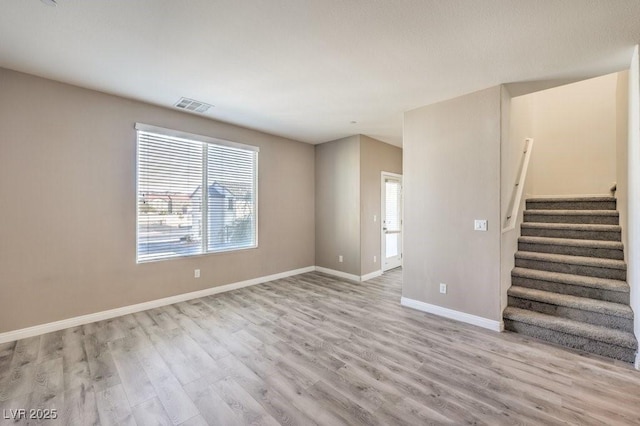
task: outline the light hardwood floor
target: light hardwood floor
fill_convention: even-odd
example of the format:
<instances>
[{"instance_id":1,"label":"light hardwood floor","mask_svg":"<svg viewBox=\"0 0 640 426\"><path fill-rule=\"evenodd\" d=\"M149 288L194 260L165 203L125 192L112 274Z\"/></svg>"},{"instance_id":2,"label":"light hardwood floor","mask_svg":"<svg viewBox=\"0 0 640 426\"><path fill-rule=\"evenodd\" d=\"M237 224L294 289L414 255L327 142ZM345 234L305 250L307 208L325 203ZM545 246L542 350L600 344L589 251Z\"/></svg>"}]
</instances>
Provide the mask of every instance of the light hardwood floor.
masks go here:
<instances>
[{"instance_id":1,"label":"light hardwood floor","mask_svg":"<svg viewBox=\"0 0 640 426\"><path fill-rule=\"evenodd\" d=\"M394 271L359 285L314 272L230 292L0 345L0 424L13 424L10 409L57 408L58 418L41 424L210 425L265 424L305 425L534 424L544 425L563 424L640 424L640 373L625 364L562 349L511 333L497 333L400 307L401 271Z\"/></svg>"}]
</instances>

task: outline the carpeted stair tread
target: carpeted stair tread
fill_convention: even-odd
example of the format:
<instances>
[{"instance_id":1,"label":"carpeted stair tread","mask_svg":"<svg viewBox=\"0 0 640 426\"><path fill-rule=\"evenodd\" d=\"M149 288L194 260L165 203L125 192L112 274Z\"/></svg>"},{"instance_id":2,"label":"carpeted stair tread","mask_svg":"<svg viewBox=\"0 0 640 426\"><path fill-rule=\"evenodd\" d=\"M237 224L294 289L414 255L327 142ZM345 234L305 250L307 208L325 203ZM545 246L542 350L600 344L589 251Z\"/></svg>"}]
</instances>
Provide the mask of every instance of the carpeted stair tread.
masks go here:
<instances>
[{"instance_id":1,"label":"carpeted stair tread","mask_svg":"<svg viewBox=\"0 0 640 426\"><path fill-rule=\"evenodd\" d=\"M575 296L556 293L516 286L512 286L508 291L509 296L560 306L603 314L629 319L633 319L633 312L629 305Z\"/></svg>"},{"instance_id":2,"label":"carpeted stair tread","mask_svg":"<svg viewBox=\"0 0 640 426\"><path fill-rule=\"evenodd\" d=\"M602 248L606 249L623 250L623 243L618 241L594 240L573 239L563 238L541 237L531 236L519 236L518 242L533 244L554 245L558 245L588 248Z\"/></svg>"},{"instance_id":3,"label":"carpeted stair tread","mask_svg":"<svg viewBox=\"0 0 640 426\"><path fill-rule=\"evenodd\" d=\"M622 270L626 270L626 263L622 260L601 258L565 255L523 251L519 251L515 253L515 259L522 259L555 263L585 266Z\"/></svg>"},{"instance_id":4,"label":"carpeted stair tread","mask_svg":"<svg viewBox=\"0 0 640 426\"><path fill-rule=\"evenodd\" d=\"M609 202L616 201L616 197L602 196L592 196L590 197L576 197L554 198L545 197L533 198L529 198L525 201L532 202L586 202Z\"/></svg>"},{"instance_id":5,"label":"carpeted stair tread","mask_svg":"<svg viewBox=\"0 0 640 426\"><path fill-rule=\"evenodd\" d=\"M573 285L600 289L610 291L624 293L630 293L630 286L624 281L578 275L553 272L531 269L519 267L515 267L512 271L512 276L533 279L550 282L556 282L569 285Z\"/></svg>"},{"instance_id":6,"label":"carpeted stair tread","mask_svg":"<svg viewBox=\"0 0 640 426\"><path fill-rule=\"evenodd\" d=\"M592 224L560 223L532 222L525 222L521 224L522 228L551 229L558 230L574 230L585 231L608 232L621 232L621 227L618 225Z\"/></svg>"},{"instance_id":7,"label":"carpeted stair tread","mask_svg":"<svg viewBox=\"0 0 640 426\"><path fill-rule=\"evenodd\" d=\"M596 209L584 209L585 206L580 206L576 209L566 209L567 205L557 205L555 209L545 209L546 205L540 205L539 208L533 208L525 210L523 216L524 222L553 223L567 223L600 224L619 225L619 214L616 210Z\"/></svg>"},{"instance_id":8,"label":"carpeted stair tread","mask_svg":"<svg viewBox=\"0 0 640 426\"><path fill-rule=\"evenodd\" d=\"M544 222L540 217L538 222L525 222L521 224L521 235L526 236L532 236L556 238L596 240L621 241L621 229L620 225L608 224L580 223Z\"/></svg>"},{"instance_id":9,"label":"carpeted stair tread","mask_svg":"<svg viewBox=\"0 0 640 426\"><path fill-rule=\"evenodd\" d=\"M524 213L526 215L530 214L555 216L559 215L576 216L609 216L618 217L619 215L618 211L614 210L570 210L558 209L556 210L535 209L531 210L525 210Z\"/></svg>"},{"instance_id":10,"label":"carpeted stair tread","mask_svg":"<svg viewBox=\"0 0 640 426\"><path fill-rule=\"evenodd\" d=\"M612 197L602 196L599 197L576 197L554 198L547 198L543 197L539 198L526 199L526 210L605 210L616 211L616 199Z\"/></svg>"},{"instance_id":11,"label":"carpeted stair tread","mask_svg":"<svg viewBox=\"0 0 640 426\"><path fill-rule=\"evenodd\" d=\"M626 332L605 327L588 324L560 317L553 316L513 307L507 307L504 311L503 315L505 319L523 323L559 332L577 336L618 346L631 349L636 349L637 345L637 341L632 333Z\"/></svg>"},{"instance_id":12,"label":"carpeted stair tread","mask_svg":"<svg viewBox=\"0 0 640 426\"><path fill-rule=\"evenodd\" d=\"M524 235L518 238L518 249L522 251L539 252L569 255L576 256L583 256L624 260L623 244L619 241L568 238L560 238L556 236L546 236Z\"/></svg>"}]
</instances>

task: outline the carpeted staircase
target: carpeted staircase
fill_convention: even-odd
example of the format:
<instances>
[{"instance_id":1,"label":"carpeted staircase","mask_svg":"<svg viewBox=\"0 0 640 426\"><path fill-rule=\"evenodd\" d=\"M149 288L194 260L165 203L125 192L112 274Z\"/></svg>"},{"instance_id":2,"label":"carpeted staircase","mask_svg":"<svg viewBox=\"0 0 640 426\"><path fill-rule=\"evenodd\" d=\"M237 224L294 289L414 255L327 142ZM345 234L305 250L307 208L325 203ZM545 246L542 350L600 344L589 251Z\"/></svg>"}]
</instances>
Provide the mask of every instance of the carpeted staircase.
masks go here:
<instances>
[{"instance_id":1,"label":"carpeted staircase","mask_svg":"<svg viewBox=\"0 0 640 426\"><path fill-rule=\"evenodd\" d=\"M634 362L637 345L633 332L633 312L629 305L630 290L627 283L621 232L615 197L582 197L557 199L539 198L527 200L512 276L512 285L508 292L508 305L503 314L506 329L562 345L629 362Z\"/></svg>"}]
</instances>

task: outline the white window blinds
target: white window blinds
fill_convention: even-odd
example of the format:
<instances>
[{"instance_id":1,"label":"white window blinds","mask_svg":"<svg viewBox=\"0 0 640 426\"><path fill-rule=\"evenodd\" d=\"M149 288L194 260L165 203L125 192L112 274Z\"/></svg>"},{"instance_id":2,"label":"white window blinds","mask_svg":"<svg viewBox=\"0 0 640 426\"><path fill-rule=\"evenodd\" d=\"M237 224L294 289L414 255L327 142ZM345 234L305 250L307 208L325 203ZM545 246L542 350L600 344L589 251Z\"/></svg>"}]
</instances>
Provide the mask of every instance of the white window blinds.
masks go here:
<instances>
[{"instance_id":1,"label":"white window blinds","mask_svg":"<svg viewBox=\"0 0 640 426\"><path fill-rule=\"evenodd\" d=\"M257 247L257 173L258 149L251 146L139 124L136 126L138 147L137 156L137 261L142 262L161 259Z\"/></svg>"}]
</instances>

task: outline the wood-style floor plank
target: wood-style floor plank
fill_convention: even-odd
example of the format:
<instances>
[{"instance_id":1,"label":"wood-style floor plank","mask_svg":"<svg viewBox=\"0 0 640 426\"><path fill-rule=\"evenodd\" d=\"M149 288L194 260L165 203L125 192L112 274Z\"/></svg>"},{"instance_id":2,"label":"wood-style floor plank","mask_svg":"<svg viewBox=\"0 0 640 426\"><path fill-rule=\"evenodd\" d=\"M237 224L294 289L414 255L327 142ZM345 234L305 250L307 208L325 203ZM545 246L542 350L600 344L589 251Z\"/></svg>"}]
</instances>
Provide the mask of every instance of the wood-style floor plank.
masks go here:
<instances>
[{"instance_id":1,"label":"wood-style floor plank","mask_svg":"<svg viewBox=\"0 0 640 426\"><path fill-rule=\"evenodd\" d=\"M133 415L138 426L172 426L173 424L172 420L170 419L161 403L157 397L154 397L137 405L132 408Z\"/></svg>"},{"instance_id":2,"label":"wood-style floor plank","mask_svg":"<svg viewBox=\"0 0 640 426\"><path fill-rule=\"evenodd\" d=\"M264 407L260 404L232 378L228 377L218 381L211 385L224 402L231 408L235 415L239 417L244 424L259 425L278 425L279 423L266 411Z\"/></svg>"},{"instance_id":3,"label":"wood-style floor plank","mask_svg":"<svg viewBox=\"0 0 640 426\"><path fill-rule=\"evenodd\" d=\"M59 412L56 421L15 420L0 418L0 424L97 425L241 425L245 424L284 425L414 425L418 424L555 425L640 425L640 373L627 364L559 347L512 333L497 333L408 309L399 305L402 280L400 269L364 283L350 282L318 273L309 273L17 341L0 344L0 408L4 414L19 409L50 409Z\"/></svg>"},{"instance_id":4,"label":"wood-style floor plank","mask_svg":"<svg viewBox=\"0 0 640 426\"><path fill-rule=\"evenodd\" d=\"M200 411L202 417L208 424L215 425L227 425L231 426L243 424L242 419L234 413L232 409L217 393L207 380L203 379L189 384L185 388L186 392L193 401Z\"/></svg>"},{"instance_id":5,"label":"wood-style floor plank","mask_svg":"<svg viewBox=\"0 0 640 426\"><path fill-rule=\"evenodd\" d=\"M95 394L92 387L81 384L64 392L64 411L58 413L62 418L62 423L66 425L101 425L97 408Z\"/></svg>"},{"instance_id":6,"label":"wood-style floor plank","mask_svg":"<svg viewBox=\"0 0 640 426\"><path fill-rule=\"evenodd\" d=\"M103 390L118 384L120 384L120 377L115 366L111 353L108 348L108 343L104 342L95 334L86 335L83 339L84 348L91 376L91 384L95 391Z\"/></svg>"},{"instance_id":7,"label":"wood-style floor plank","mask_svg":"<svg viewBox=\"0 0 640 426\"><path fill-rule=\"evenodd\" d=\"M153 386L158 397L165 409L174 424L179 424L198 414L199 412L178 381L155 348L150 346L146 346L139 349L140 361Z\"/></svg>"},{"instance_id":8,"label":"wood-style floor plank","mask_svg":"<svg viewBox=\"0 0 640 426\"><path fill-rule=\"evenodd\" d=\"M18 415L17 410L24 409L29 409L26 407L30 407L30 395L27 394L16 398L4 401L0 400L0 413L3 413L0 417L0 426L19 426L27 425L27 418Z\"/></svg>"},{"instance_id":9,"label":"wood-style floor plank","mask_svg":"<svg viewBox=\"0 0 640 426\"><path fill-rule=\"evenodd\" d=\"M122 385L116 385L109 388L96 392L96 400L100 421L102 425L118 425L122 423L131 423L133 415L128 401Z\"/></svg>"},{"instance_id":10,"label":"wood-style floor plank","mask_svg":"<svg viewBox=\"0 0 640 426\"><path fill-rule=\"evenodd\" d=\"M123 350L113 350L112 354L116 367L121 378L121 381L129 402L132 406L136 406L148 400L156 397L155 390L141 364L136 354L132 352Z\"/></svg>"}]
</instances>

